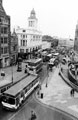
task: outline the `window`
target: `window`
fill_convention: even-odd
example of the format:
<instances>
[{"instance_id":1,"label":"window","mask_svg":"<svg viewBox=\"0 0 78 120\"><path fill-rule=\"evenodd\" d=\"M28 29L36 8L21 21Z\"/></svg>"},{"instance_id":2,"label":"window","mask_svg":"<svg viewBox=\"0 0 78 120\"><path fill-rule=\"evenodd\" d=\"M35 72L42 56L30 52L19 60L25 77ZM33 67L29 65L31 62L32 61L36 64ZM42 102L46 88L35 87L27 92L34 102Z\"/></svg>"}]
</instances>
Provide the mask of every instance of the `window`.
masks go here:
<instances>
[{"instance_id":1,"label":"window","mask_svg":"<svg viewBox=\"0 0 78 120\"><path fill-rule=\"evenodd\" d=\"M3 34L3 30L4 31L2 26L1 31L2 35Z\"/></svg>"},{"instance_id":2,"label":"window","mask_svg":"<svg viewBox=\"0 0 78 120\"><path fill-rule=\"evenodd\" d=\"M25 40L23 40L23 46L25 46Z\"/></svg>"},{"instance_id":3,"label":"window","mask_svg":"<svg viewBox=\"0 0 78 120\"><path fill-rule=\"evenodd\" d=\"M26 47L27 45L27 39L26 41Z\"/></svg>"},{"instance_id":4,"label":"window","mask_svg":"<svg viewBox=\"0 0 78 120\"><path fill-rule=\"evenodd\" d=\"M3 54L3 48L1 48L1 54Z\"/></svg>"},{"instance_id":5,"label":"window","mask_svg":"<svg viewBox=\"0 0 78 120\"><path fill-rule=\"evenodd\" d=\"M17 50L16 49L16 46L13 46L13 51Z\"/></svg>"},{"instance_id":6,"label":"window","mask_svg":"<svg viewBox=\"0 0 78 120\"><path fill-rule=\"evenodd\" d=\"M24 53L24 49L20 49L20 52L23 53Z\"/></svg>"},{"instance_id":7,"label":"window","mask_svg":"<svg viewBox=\"0 0 78 120\"><path fill-rule=\"evenodd\" d=\"M15 99L11 98L8 98L8 103L12 104L13 106L15 103Z\"/></svg>"},{"instance_id":8,"label":"window","mask_svg":"<svg viewBox=\"0 0 78 120\"><path fill-rule=\"evenodd\" d=\"M2 21L0 17L0 23Z\"/></svg>"},{"instance_id":9,"label":"window","mask_svg":"<svg viewBox=\"0 0 78 120\"><path fill-rule=\"evenodd\" d=\"M22 45L22 39L21 41L21 47Z\"/></svg>"},{"instance_id":10,"label":"window","mask_svg":"<svg viewBox=\"0 0 78 120\"><path fill-rule=\"evenodd\" d=\"M4 27L4 34L7 34L7 29L8 31L7 27Z\"/></svg>"},{"instance_id":11,"label":"window","mask_svg":"<svg viewBox=\"0 0 78 120\"><path fill-rule=\"evenodd\" d=\"M26 49L26 53L28 53L28 49Z\"/></svg>"},{"instance_id":12,"label":"window","mask_svg":"<svg viewBox=\"0 0 78 120\"><path fill-rule=\"evenodd\" d=\"M7 38L5 36L4 41L4 43L7 43Z\"/></svg>"},{"instance_id":13,"label":"window","mask_svg":"<svg viewBox=\"0 0 78 120\"><path fill-rule=\"evenodd\" d=\"M3 38L1 38L1 43L3 43Z\"/></svg>"},{"instance_id":14,"label":"window","mask_svg":"<svg viewBox=\"0 0 78 120\"><path fill-rule=\"evenodd\" d=\"M8 48L6 47L4 47L4 53L5 55L8 51Z\"/></svg>"},{"instance_id":15,"label":"window","mask_svg":"<svg viewBox=\"0 0 78 120\"><path fill-rule=\"evenodd\" d=\"M23 35L23 38L25 38L25 35Z\"/></svg>"}]
</instances>

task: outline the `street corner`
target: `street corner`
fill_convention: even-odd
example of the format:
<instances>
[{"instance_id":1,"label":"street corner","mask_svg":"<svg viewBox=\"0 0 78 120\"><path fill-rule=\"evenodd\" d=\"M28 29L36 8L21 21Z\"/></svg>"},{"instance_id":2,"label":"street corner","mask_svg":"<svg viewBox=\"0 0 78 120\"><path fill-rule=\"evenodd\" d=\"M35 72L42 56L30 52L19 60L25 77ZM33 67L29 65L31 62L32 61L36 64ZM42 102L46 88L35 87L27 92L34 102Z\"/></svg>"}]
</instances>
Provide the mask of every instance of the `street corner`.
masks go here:
<instances>
[{"instance_id":1,"label":"street corner","mask_svg":"<svg viewBox=\"0 0 78 120\"><path fill-rule=\"evenodd\" d=\"M45 85L44 83L39 91L38 89L36 96L39 101L45 104L49 105L49 101L51 98L51 89L49 89L49 87L45 82Z\"/></svg>"}]
</instances>

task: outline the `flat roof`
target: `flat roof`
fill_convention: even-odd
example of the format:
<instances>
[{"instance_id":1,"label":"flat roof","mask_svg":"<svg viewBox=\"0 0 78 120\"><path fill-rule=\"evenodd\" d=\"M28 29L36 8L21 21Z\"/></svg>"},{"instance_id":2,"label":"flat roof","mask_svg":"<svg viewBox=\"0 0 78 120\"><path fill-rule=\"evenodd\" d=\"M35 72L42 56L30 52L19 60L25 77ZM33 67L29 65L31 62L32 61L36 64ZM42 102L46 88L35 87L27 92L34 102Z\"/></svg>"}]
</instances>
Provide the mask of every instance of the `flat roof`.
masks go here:
<instances>
[{"instance_id":1,"label":"flat roof","mask_svg":"<svg viewBox=\"0 0 78 120\"><path fill-rule=\"evenodd\" d=\"M59 55L59 53L55 53L52 55Z\"/></svg>"},{"instance_id":2,"label":"flat roof","mask_svg":"<svg viewBox=\"0 0 78 120\"><path fill-rule=\"evenodd\" d=\"M46 55L49 56L49 57L53 55L51 54Z\"/></svg>"},{"instance_id":3,"label":"flat roof","mask_svg":"<svg viewBox=\"0 0 78 120\"><path fill-rule=\"evenodd\" d=\"M39 59L31 59L26 62L30 63L28 62L34 63L38 62L42 60L42 58L37 58Z\"/></svg>"},{"instance_id":4,"label":"flat roof","mask_svg":"<svg viewBox=\"0 0 78 120\"><path fill-rule=\"evenodd\" d=\"M4 92L4 94L7 94L12 96L16 96L21 90L27 86L29 85L27 84L29 84L38 77L34 75L30 75L28 76L16 84L14 85Z\"/></svg>"}]
</instances>

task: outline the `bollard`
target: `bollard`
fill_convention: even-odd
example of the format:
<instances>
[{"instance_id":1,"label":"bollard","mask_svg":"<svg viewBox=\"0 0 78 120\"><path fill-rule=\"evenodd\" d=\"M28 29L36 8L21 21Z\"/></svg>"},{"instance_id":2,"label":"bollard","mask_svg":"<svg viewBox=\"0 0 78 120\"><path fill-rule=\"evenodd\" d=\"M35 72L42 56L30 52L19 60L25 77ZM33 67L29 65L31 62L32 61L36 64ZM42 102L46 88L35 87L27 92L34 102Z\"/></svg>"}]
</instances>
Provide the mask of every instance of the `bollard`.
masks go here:
<instances>
[{"instance_id":1,"label":"bollard","mask_svg":"<svg viewBox=\"0 0 78 120\"><path fill-rule=\"evenodd\" d=\"M46 82L46 87L48 87L47 83Z\"/></svg>"},{"instance_id":2,"label":"bollard","mask_svg":"<svg viewBox=\"0 0 78 120\"><path fill-rule=\"evenodd\" d=\"M43 93L41 93L41 100L43 97Z\"/></svg>"}]
</instances>

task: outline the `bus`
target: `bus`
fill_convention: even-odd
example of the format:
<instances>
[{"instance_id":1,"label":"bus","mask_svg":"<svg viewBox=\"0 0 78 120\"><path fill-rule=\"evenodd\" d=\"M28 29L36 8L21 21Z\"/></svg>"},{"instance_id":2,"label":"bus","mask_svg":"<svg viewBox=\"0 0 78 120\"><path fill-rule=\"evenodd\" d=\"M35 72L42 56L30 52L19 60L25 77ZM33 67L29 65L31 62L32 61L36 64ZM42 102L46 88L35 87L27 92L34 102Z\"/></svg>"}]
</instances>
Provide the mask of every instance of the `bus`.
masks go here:
<instances>
[{"instance_id":1,"label":"bus","mask_svg":"<svg viewBox=\"0 0 78 120\"><path fill-rule=\"evenodd\" d=\"M40 79L40 77L35 75L29 75L29 76L25 78L11 87L2 94L2 101L1 101L3 108L7 109L8 110L15 111L13 110L18 110L18 109L26 100L30 94L31 93L38 87L39 87L40 83L39 85L40 81L39 83Z\"/></svg>"},{"instance_id":2,"label":"bus","mask_svg":"<svg viewBox=\"0 0 78 120\"><path fill-rule=\"evenodd\" d=\"M52 55L54 58L59 56L59 53L53 53Z\"/></svg>"},{"instance_id":3,"label":"bus","mask_svg":"<svg viewBox=\"0 0 78 120\"><path fill-rule=\"evenodd\" d=\"M48 63L50 71L51 70L53 69L51 68L55 66L55 62L56 58L51 58Z\"/></svg>"},{"instance_id":4,"label":"bus","mask_svg":"<svg viewBox=\"0 0 78 120\"><path fill-rule=\"evenodd\" d=\"M52 54L49 54L45 56L45 62L50 62L48 61L52 58Z\"/></svg>"},{"instance_id":5,"label":"bus","mask_svg":"<svg viewBox=\"0 0 78 120\"><path fill-rule=\"evenodd\" d=\"M27 72L30 74L37 75L40 70L42 70L42 67L43 63L42 58L38 58L36 59L31 59L27 61Z\"/></svg>"}]
</instances>

